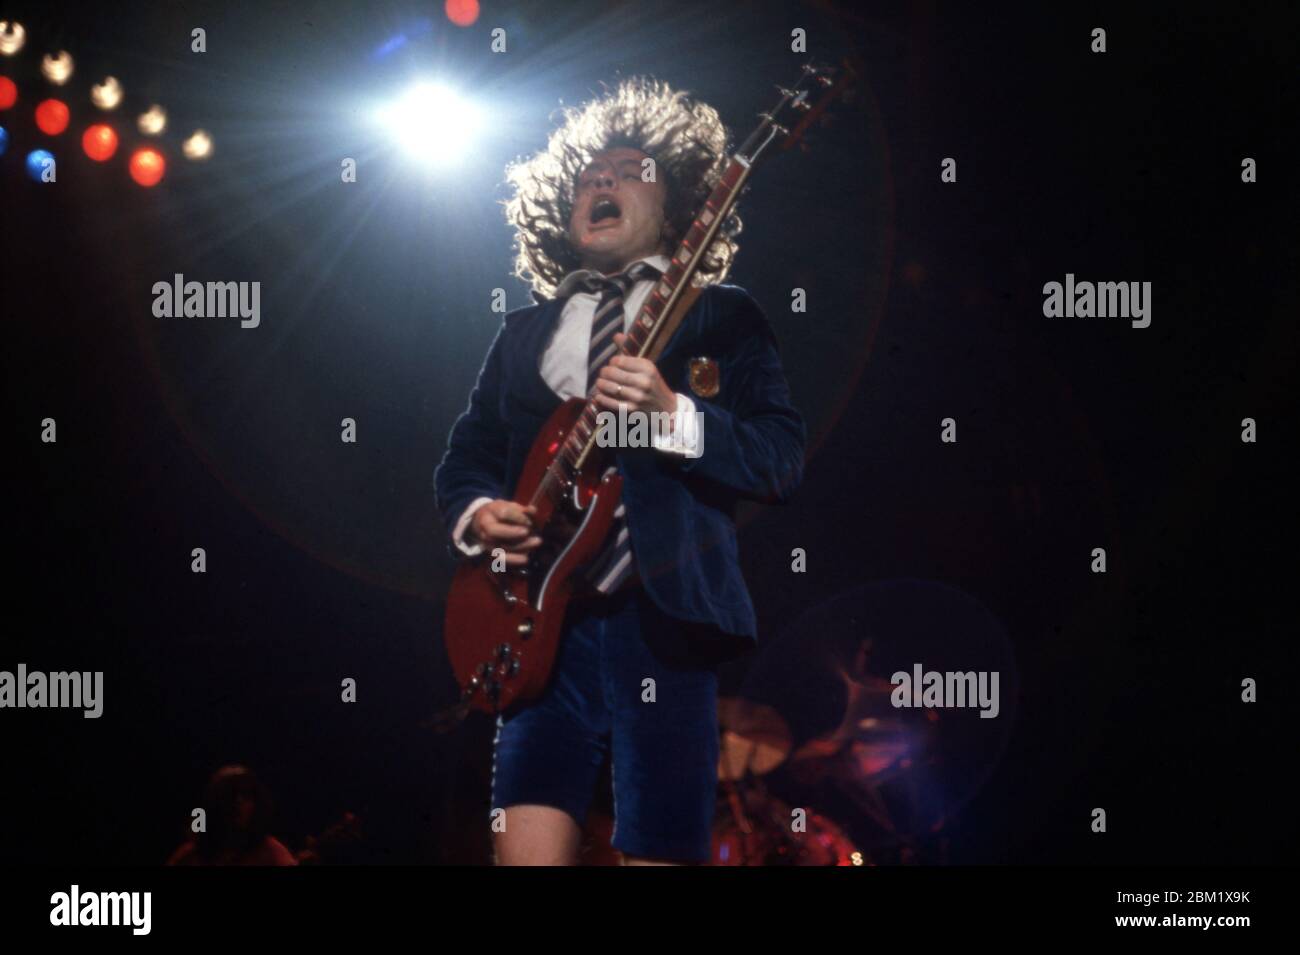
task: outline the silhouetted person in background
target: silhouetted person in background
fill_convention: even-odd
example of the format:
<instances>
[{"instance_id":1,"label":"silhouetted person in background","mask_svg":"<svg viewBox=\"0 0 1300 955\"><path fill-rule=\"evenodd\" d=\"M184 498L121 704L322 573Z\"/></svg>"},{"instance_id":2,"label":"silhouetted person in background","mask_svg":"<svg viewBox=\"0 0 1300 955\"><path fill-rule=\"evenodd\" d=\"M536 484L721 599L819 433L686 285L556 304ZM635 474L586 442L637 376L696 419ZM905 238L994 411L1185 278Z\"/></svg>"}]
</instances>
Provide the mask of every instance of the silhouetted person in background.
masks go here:
<instances>
[{"instance_id":1,"label":"silhouetted person in background","mask_svg":"<svg viewBox=\"0 0 1300 955\"><path fill-rule=\"evenodd\" d=\"M271 795L249 768L231 764L217 770L207 784L202 807L206 813L206 831L195 833L172 854L166 865L298 865L297 860L287 847L268 833L273 809Z\"/></svg>"}]
</instances>

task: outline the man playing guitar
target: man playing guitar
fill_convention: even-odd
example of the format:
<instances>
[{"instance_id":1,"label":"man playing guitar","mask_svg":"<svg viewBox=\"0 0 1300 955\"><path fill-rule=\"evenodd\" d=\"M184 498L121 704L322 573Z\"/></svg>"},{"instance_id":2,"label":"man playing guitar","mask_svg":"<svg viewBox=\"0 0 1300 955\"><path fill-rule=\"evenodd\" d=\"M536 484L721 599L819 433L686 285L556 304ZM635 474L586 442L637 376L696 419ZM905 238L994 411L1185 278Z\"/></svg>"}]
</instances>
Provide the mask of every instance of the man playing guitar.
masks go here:
<instances>
[{"instance_id":1,"label":"man playing guitar","mask_svg":"<svg viewBox=\"0 0 1300 955\"><path fill-rule=\"evenodd\" d=\"M726 165L726 132L716 110L654 81L631 79L585 106L569 109L543 151L506 171L516 195L505 205L517 242L516 274L530 282L538 303L506 314L434 478L437 502L457 556L524 567L543 540L531 523L535 508L508 499L529 449L549 414L565 399L594 395L602 410L676 413L673 433L649 447L619 448L615 457L623 482L622 499L607 541L567 610L553 674L542 697L497 718L493 778L495 854L499 864L573 864L577 857L582 827L603 760L610 758L615 806L614 846L629 864L701 863L710 857L718 755L717 664L757 638L753 606L739 567L734 512L740 498L783 502L801 481L806 429L790 398L772 329L756 302L738 286L722 284L734 258L739 221L733 211L698 265L704 289L657 361L621 353L625 334Z\"/></svg>"}]
</instances>

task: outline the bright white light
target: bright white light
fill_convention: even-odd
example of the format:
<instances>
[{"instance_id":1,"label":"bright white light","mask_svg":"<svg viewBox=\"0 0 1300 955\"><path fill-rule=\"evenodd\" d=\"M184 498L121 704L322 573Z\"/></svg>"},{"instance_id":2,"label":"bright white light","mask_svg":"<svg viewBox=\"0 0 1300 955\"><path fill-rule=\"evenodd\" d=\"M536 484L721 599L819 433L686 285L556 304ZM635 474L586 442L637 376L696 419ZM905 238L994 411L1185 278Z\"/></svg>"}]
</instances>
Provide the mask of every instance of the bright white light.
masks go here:
<instances>
[{"instance_id":1,"label":"bright white light","mask_svg":"<svg viewBox=\"0 0 1300 955\"><path fill-rule=\"evenodd\" d=\"M151 136L158 135L165 129L167 121L167 115L164 109L158 104L152 104L144 113L140 114L137 120L137 126L142 134Z\"/></svg>"},{"instance_id":2,"label":"bright white light","mask_svg":"<svg viewBox=\"0 0 1300 955\"><path fill-rule=\"evenodd\" d=\"M196 131L184 141L182 148L184 155L189 159L195 161L204 161L212 154L212 141L210 135L205 131L201 129Z\"/></svg>"},{"instance_id":3,"label":"bright white light","mask_svg":"<svg viewBox=\"0 0 1300 955\"><path fill-rule=\"evenodd\" d=\"M112 76L107 76L102 83L91 86L91 99L94 105L103 110L110 111L116 108L121 101L123 94L122 88L118 80Z\"/></svg>"},{"instance_id":4,"label":"bright white light","mask_svg":"<svg viewBox=\"0 0 1300 955\"><path fill-rule=\"evenodd\" d=\"M74 68L73 57L64 49L58 53L45 55L42 60L41 69L43 76L52 84L61 86L65 84L72 75Z\"/></svg>"},{"instance_id":5,"label":"bright white light","mask_svg":"<svg viewBox=\"0 0 1300 955\"><path fill-rule=\"evenodd\" d=\"M8 56L16 54L23 48L26 37L26 32L23 26L16 22L0 21L0 54Z\"/></svg>"},{"instance_id":6,"label":"bright white light","mask_svg":"<svg viewBox=\"0 0 1300 955\"><path fill-rule=\"evenodd\" d=\"M433 83L422 83L412 88L399 99L379 111L378 120L413 159L432 164L450 163L465 154L482 127L483 120L478 108L447 87Z\"/></svg>"}]
</instances>

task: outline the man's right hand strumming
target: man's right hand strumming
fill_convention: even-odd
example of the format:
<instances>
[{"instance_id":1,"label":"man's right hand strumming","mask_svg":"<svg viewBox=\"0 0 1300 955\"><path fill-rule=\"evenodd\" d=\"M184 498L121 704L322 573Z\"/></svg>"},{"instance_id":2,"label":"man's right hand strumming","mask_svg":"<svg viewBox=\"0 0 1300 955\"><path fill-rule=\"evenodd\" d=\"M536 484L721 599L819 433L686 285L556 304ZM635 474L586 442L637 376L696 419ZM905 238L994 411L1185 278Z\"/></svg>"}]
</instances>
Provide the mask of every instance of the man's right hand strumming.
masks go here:
<instances>
[{"instance_id":1,"label":"man's right hand strumming","mask_svg":"<svg viewBox=\"0 0 1300 955\"><path fill-rule=\"evenodd\" d=\"M481 543L489 554L498 547L504 549L507 566L516 567L526 565L529 552L542 544L542 537L535 533L534 518L537 510L535 505L524 506L511 500L497 499L483 504L473 514L466 537L470 539L468 543Z\"/></svg>"}]
</instances>

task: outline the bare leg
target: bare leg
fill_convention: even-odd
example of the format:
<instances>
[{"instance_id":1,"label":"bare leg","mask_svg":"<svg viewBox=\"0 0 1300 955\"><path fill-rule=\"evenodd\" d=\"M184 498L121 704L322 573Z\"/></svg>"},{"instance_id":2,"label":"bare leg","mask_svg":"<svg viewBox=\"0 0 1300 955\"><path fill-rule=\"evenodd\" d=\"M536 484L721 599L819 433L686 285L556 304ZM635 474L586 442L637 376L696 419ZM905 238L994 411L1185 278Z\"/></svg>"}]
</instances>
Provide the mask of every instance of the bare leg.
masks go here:
<instances>
[{"instance_id":1,"label":"bare leg","mask_svg":"<svg viewBox=\"0 0 1300 955\"><path fill-rule=\"evenodd\" d=\"M498 865L528 865L559 866L576 865L582 832L575 820L562 810L553 807L537 805L518 805L505 808L505 831L493 834L496 861Z\"/></svg>"}]
</instances>

